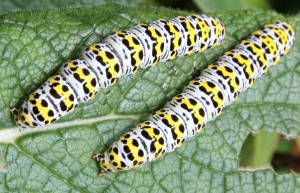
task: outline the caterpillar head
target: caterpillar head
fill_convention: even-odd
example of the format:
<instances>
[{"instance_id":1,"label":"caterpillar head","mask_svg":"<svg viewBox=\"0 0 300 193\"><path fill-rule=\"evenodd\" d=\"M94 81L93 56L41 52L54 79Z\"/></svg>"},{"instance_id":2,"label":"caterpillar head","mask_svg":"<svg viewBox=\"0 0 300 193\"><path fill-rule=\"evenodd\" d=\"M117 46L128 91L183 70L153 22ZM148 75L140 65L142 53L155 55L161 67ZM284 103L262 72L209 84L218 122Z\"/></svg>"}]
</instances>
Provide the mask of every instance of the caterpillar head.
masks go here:
<instances>
[{"instance_id":1,"label":"caterpillar head","mask_svg":"<svg viewBox=\"0 0 300 193\"><path fill-rule=\"evenodd\" d=\"M10 110L13 116L13 118L16 124L19 126L24 128L30 126L28 127L32 127L37 126L36 122L32 121L32 120L28 115L28 113L26 113L26 109L22 108L21 108L19 112L19 110L15 108L11 108Z\"/></svg>"},{"instance_id":2,"label":"caterpillar head","mask_svg":"<svg viewBox=\"0 0 300 193\"><path fill-rule=\"evenodd\" d=\"M16 123L20 126L25 128L30 127L34 127L48 125L57 120L62 116L63 116L74 110L78 103L78 99L75 94L75 92L63 76L59 75L51 77L35 91L31 93L23 103L19 109L12 108L11 111Z\"/></svg>"},{"instance_id":3,"label":"caterpillar head","mask_svg":"<svg viewBox=\"0 0 300 193\"><path fill-rule=\"evenodd\" d=\"M100 168L99 172L98 173L99 176L104 176L108 173L113 172L117 171L116 170L112 164L111 164L108 156L107 153L97 153L96 155L96 153L92 155L92 159L94 159L97 163Z\"/></svg>"},{"instance_id":4,"label":"caterpillar head","mask_svg":"<svg viewBox=\"0 0 300 193\"><path fill-rule=\"evenodd\" d=\"M42 126L47 125L56 120L58 116L58 114L53 106L49 100L46 96L46 94L42 94L45 92L40 88L44 88L42 87L41 87L31 94L29 96L23 103L20 108L16 109L17 108L13 108L10 110L12 114L16 124L24 128Z\"/></svg>"}]
</instances>

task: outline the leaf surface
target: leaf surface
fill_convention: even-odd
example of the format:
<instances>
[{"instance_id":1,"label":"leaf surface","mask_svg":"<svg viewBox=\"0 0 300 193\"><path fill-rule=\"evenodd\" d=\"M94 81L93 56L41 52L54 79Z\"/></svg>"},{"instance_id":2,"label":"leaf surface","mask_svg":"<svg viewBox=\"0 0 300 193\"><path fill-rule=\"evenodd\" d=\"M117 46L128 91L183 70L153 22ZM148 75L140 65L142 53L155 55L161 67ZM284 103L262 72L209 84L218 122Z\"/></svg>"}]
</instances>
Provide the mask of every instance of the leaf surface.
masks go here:
<instances>
[{"instance_id":1,"label":"leaf surface","mask_svg":"<svg viewBox=\"0 0 300 193\"><path fill-rule=\"evenodd\" d=\"M115 3L132 6L137 4L140 2L137 0L66 0L60 1L62 0L2 0L1 3L0 10L0 14L5 13L11 11L26 10L54 8L63 8L90 6L94 6L107 3Z\"/></svg>"},{"instance_id":2,"label":"leaf surface","mask_svg":"<svg viewBox=\"0 0 300 193\"><path fill-rule=\"evenodd\" d=\"M153 68L141 69L134 75L121 78L117 84L107 89L102 89L95 99L79 106L75 111L51 126L38 129L28 129L20 132L13 122L8 108L20 105L24 99L50 76L54 74L66 60L77 58L86 46L101 41L109 34L118 30L126 29L139 22L149 23L157 18L169 18L190 13L163 8L143 7L131 8L113 4L87 8L66 9L62 11L49 10L11 13L0 16L0 167L0 192L14 192L18 191L35 192L39 191L62 192L189 192L209 191L218 192L228 191L242 192L293 192L300 191L300 177L293 173L278 175L269 168L240 168L238 158L243 142L249 133L262 130L278 132L294 139L299 133L300 99L300 38L300 17L284 17L272 11L252 10L214 13L225 25L227 34L223 44L213 49L187 57L183 57L167 63L159 63ZM100 177L96 176L98 169L94 161L90 159L92 153L105 150L113 141L155 110L161 108L171 97L180 92L186 83L200 73L202 69L215 60L227 50L232 48L241 40L248 37L250 33L275 20L287 20L294 28L297 36L295 44L286 57L282 58L279 64L271 69L265 76L255 82L254 87L243 93L235 103L224 109L220 117L208 123L202 134L187 141L182 147L158 160L138 169Z\"/></svg>"}]
</instances>

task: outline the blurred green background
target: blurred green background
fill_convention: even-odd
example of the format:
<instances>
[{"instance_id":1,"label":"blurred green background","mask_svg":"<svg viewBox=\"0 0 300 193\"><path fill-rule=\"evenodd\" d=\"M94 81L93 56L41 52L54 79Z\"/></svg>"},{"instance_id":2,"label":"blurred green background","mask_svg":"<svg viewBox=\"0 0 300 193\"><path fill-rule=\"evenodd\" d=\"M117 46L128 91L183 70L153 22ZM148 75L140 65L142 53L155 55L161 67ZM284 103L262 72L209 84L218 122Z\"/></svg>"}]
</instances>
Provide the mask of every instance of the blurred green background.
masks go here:
<instances>
[{"instance_id":1,"label":"blurred green background","mask_svg":"<svg viewBox=\"0 0 300 193\"><path fill-rule=\"evenodd\" d=\"M143 0L142 3L147 4L157 5L162 6L160 5L181 9L192 10L206 12L223 11L227 10L240 9L258 8L265 9L272 9L278 12L285 14L298 14L300 7L300 0L284 0L286 1L278 0L185 0L187 1L179 0Z\"/></svg>"},{"instance_id":2,"label":"blurred green background","mask_svg":"<svg viewBox=\"0 0 300 193\"><path fill-rule=\"evenodd\" d=\"M4 14L11 11L37 9L57 8L68 7L91 6L110 2L125 4L129 6L134 6L140 4L156 6L163 6L172 8L204 13L208 12L234 10L235 9L247 9L251 8L272 9L280 13L287 15L299 15L300 5L300 0L231 0L151 0L131 0L127 1L119 0L50 0L0 0L0 14ZM258 167L271 164L276 171L281 173L287 172L291 169L296 172L300 172L300 136L296 139L287 139L277 133L259 132L248 137L244 142L240 156L240 165L243 167Z\"/></svg>"},{"instance_id":3,"label":"blurred green background","mask_svg":"<svg viewBox=\"0 0 300 193\"><path fill-rule=\"evenodd\" d=\"M246 9L255 7L263 9L272 9L278 12L286 14L298 14L300 7L300 0L284 0L286 1L278 0L0 0L0 13L8 12L14 10L36 9L47 8L77 7L80 6L91 6L106 3L117 3L126 4L130 6L140 4L144 4L156 6L162 6L174 8L179 9L207 12L222 11L236 9Z\"/></svg>"}]
</instances>

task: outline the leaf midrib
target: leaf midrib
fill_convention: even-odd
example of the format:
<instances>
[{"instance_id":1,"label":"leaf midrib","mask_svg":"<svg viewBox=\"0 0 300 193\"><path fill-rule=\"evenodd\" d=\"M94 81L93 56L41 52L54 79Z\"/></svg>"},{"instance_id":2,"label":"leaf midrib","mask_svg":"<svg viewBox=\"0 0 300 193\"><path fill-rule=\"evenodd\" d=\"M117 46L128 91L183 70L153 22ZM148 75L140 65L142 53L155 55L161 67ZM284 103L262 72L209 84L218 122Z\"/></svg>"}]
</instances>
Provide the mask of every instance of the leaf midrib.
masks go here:
<instances>
[{"instance_id":1,"label":"leaf midrib","mask_svg":"<svg viewBox=\"0 0 300 193\"><path fill-rule=\"evenodd\" d=\"M75 120L58 123L55 123L49 126L45 126L32 129L31 128L22 130L22 128L18 127L5 128L1 130L0 131L0 143L12 143L14 144L16 140L17 139L22 136L34 133L39 132L54 130L71 127L85 125L91 125L99 122L112 120L129 119L133 120L137 120L141 117L146 115L142 114L138 115L125 115L109 114L104 116L86 119L75 119Z\"/></svg>"},{"instance_id":2,"label":"leaf midrib","mask_svg":"<svg viewBox=\"0 0 300 193\"><path fill-rule=\"evenodd\" d=\"M49 131L58 129L84 125L90 125L104 121L108 121L124 119L129 119L137 121L138 120L142 117L148 116L147 115L147 113L143 114L135 115L137 114L124 115L120 115L112 113L104 116L97 117L85 119L75 119L75 120L58 123L55 123L49 126L37 127L39 128L31 129L24 129L22 132L22 128L18 127L2 128L0 131L0 143L10 143L14 144L16 140L20 137L33 133ZM277 105L275 106L294 107L299 107L300 109L300 104L292 104L280 102L281 103L263 102L253 102L255 103L237 104L233 104L225 108L227 109L246 108L258 106L272 106Z\"/></svg>"}]
</instances>

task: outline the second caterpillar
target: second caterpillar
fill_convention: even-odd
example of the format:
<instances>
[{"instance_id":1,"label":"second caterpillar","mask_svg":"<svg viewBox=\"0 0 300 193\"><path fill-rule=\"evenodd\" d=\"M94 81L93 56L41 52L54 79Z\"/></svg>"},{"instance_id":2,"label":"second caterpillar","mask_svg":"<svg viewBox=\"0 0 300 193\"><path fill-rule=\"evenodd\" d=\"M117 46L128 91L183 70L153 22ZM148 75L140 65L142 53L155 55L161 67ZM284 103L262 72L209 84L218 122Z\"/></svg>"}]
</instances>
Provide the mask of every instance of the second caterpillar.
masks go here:
<instances>
[{"instance_id":1,"label":"second caterpillar","mask_svg":"<svg viewBox=\"0 0 300 193\"><path fill-rule=\"evenodd\" d=\"M89 46L82 54L82 59L78 59L70 61L63 65L59 71L58 75L52 76L39 88L28 96L19 109L11 108L16 124L25 128L42 126L50 124L62 117L73 111L79 103L85 102L91 99L96 95L100 88L104 88L113 85L123 75L128 75L136 73L139 68L144 68L153 66L160 61L166 61L174 59L179 56L184 56L203 51L221 43L225 35L225 30L223 24L216 18L203 15L190 15L185 17L179 16L169 20L161 19L157 20L149 24L139 24L134 26L128 30L120 31L108 36L100 43Z\"/></svg>"},{"instance_id":2,"label":"second caterpillar","mask_svg":"<svg viewBox=\"0 0 300 193\"><path fill-rule=\"evenodd\" d=\"M128 132L124 134L108 148L105 152L94 154L93 156L100 168L99 175L106 175L107 173L133 169L142 166L147 163L156 160L166 153L171 152L182 145L188 138L192 137L201 132L206 122L210 121L219 115L224 107L230 104L238 97L239 93L252 86L254 80L265 74L270 67L278 63L279 59L288 52L294 41L295 37L294 31L290 25L284 22L276 22L272 24L265 25L263 29L255 32L247 39L238 44L234 49L227 52L219 58L217 62L208 66L208 68L204 69L199 77L193 80L184 88L182 93L174 97L166 105L163 109L157 111L150 116L148 120L139 124Z\"/></svg>"}]
</instances>

